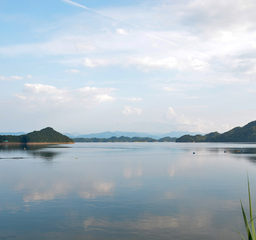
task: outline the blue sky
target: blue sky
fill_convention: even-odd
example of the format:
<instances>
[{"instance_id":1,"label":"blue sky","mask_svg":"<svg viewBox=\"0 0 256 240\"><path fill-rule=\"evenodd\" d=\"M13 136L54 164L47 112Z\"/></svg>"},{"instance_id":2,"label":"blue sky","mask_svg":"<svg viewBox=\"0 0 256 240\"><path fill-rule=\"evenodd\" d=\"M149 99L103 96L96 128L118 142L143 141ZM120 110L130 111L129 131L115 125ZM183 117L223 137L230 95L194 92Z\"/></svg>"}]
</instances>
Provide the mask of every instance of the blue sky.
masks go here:
<instances>
[{"instance_id":1,"label":"blue sky","mask_svg":"<svg viewBox=\"0 0 256 240\"><path fill-rule=\"evenodd\" d=\"M255 18L256 2L252 0L178 0L131 0L127 1L67 0L47 0L43 1L23 0L1 0L0 5L0 87L1 131L29 131L49 126L61 131L87 133L113 130L149 132L190 131L208 132L217 130L221 132L256 119L256 86L255 82L256 66L256 37Z\"/></svg>"}]
</instances>

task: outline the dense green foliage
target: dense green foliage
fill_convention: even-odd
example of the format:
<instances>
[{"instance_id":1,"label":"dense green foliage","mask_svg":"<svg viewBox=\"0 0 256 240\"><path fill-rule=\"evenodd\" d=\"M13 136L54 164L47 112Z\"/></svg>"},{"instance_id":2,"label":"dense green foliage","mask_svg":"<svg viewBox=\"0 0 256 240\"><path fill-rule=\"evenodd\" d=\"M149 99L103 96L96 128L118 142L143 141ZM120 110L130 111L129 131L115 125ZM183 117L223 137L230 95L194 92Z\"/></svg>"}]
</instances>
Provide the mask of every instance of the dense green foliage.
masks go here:
<instances>
[{"instance_id":1,"label":"dense green foliage","mask_svg":"<svg viewBox=\"0 0 256 240\"><path fill-rule=\"evenodd\" d=\"M0 142L6 142L4 141L13 142L20 142L22 141L22 137L20 136L5 135L0 135Z\"/></svg>"},{"instance_id":2,"label":"dense green foliage","mask_svg":"<svg viewBox=\"0 0 256 240\"><path fill-rule=\"evenodd\" d=\"M74 141L77 142L174 142L175 140L175 138L166 137L158 140L152 138L146 137L127 137L121 136L123 137L119 137L103 138L75 138Z\"/></svg>"},{"instance_id":3,"label":"dense green foliage","mask_svg":"<svg viewBox=\"0 0 256 240\"><path fill-rule=\"evenodd\" d=\"M243 127L237 127L233 129L222 134L215 132L204 135L197 135L193 136L189 135L185 135L177 139L176 142L256 142L256 121L253 121Z\"/></svg>"},{"instance_id":4,"label":"dense green foliage","mask_svg":"<svg viewBox=\"0 0 256 240\"><path fill-rule=\"evenodd\" d=\"M161 138L157 141L160 142L175 142L176 140L176 138L170 137L165 137Z\"/></svg>"},{"instance_id":5,"label":"dense green foliage","mask_svg":"<svg viewBox=\"0 0 256 240\"><path fill-rule=\"evenodd\" d=\"M16 136L9 136L11 135L4 136L0 136L0 142L19 143L71 143L74 141L73 140L66 136L60 133L49 127L46 128L39 131L35 131L24 135Z\"/></svg>"}]
</instances>

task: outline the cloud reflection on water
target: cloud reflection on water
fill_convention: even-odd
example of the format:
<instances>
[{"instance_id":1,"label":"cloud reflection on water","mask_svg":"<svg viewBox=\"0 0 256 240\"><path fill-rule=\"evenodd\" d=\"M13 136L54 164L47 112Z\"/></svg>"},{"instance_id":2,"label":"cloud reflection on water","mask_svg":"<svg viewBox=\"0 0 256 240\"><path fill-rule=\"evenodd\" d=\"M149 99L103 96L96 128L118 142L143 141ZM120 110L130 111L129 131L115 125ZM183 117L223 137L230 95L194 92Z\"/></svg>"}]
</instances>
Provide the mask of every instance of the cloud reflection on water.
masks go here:
<instances>
[{"instance_id":1,"label":"cloud reflection on water","mask_svg":"<svg viewBox=\"0 0 256 240\"><path fill-rule=\"evenodd\" d=\"M67 198L69 194L72 194L78 196L83 199L94 199L98 197L109 196L113 195L114 189L114 183L110 182L104 182L84 181L74 182L55 180L54 182L50 181L43 181L32 184L27 182L28 183L20 183L14 188L18 191L22 193L24 202L37 202L48 201L56 199Z\"/></svg>"},{"instance_id":2,"label":"cloud reflection on water","mask_svg":"<svg viewBox=\"0 0 256 240\"><path fill-rule=\"evenodd\" d=\"M97 149L82 145L77 148L64 149L60 155L54 156L53 164L41 164L45 161L37 161L42 155L31 155L23 161L16 160L10 161L1 161L0 176L0 185L3 189L7 186L5 191L0 198L1 210L11 214L11 209L2 203L8 200L11 206L17 206L14 217L20 219L25 217L30 221L29 225L33 224L34 214L38 216L43 213L42 222L49 219L49 235L54 227L60 239L67 239L65 229L78 233L80 237L75 239L89 239L95 236L96 240L107 239L177 239L181 240L190 239L206 240L223 239L237 239L235 231L232 227L240 226L240 213L239 200L243 195L239 183L241 179L241 171L251 165L244 161L234 161L237 155L228 153L209 151L204 147L199 148L200 145L194 145L189 149L177 149L180 145L173 149L167 144L146 145L146 150L142 148L131 151L129 146L138 146L134 144L128 145L129 151L122 144L122 151L106 149L106 145L97 144ZM35 151L59 151L47 148ZM23 213L27 205L30 213ZM240 154L241 158L245 159L244 155Z\"/></svg>"},{"instance_id":3,"label":"cloud reflection on water","mask_svg":"<svg viewBox=\"0 0 256 240\"><path fill-rule=\"evenodd\" d=\"M141 177L143 175L143 171L141 167L136 168L128 167L129 168L125 168L124 171L124 176L126 179L130 179L136 177Z\"/></svg>"}]
</instances>

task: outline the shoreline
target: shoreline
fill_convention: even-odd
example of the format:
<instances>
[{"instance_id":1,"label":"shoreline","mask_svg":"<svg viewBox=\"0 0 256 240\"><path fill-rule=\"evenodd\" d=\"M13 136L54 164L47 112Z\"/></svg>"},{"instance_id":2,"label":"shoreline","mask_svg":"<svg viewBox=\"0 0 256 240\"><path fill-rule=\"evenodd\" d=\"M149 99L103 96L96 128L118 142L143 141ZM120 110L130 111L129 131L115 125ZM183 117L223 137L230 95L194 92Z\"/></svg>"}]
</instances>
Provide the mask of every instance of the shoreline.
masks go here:
<instances>
[{"instance_id":1,"label":"shoreline","mask_svg":"<svg viewBox=\"0 0 256 240\"><path fill-rule=\"evenodd\" d=\"M67 144L74 144L74 142L30 142L26 143L14 142L1 142L0 145L52 145Z\"/></svg>"}]
</instances>

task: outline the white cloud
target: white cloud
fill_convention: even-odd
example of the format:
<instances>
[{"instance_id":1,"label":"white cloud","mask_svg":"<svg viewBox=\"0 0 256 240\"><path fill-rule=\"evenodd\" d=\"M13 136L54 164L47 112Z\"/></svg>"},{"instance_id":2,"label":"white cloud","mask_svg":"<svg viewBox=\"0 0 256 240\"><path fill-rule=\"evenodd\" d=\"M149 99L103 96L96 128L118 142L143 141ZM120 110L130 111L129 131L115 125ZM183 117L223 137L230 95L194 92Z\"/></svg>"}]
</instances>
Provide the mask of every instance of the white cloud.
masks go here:
<instances>
[{"instance_id":1,"label":"white cloud","mask_svg":"<svg viewBox=\"0 0 256 240\"><path fill-rule=\"evenodd\" d=\"M169 107L168 110L168 117L172 118L177 116L176 112L174 111L173 107Z\"/></svg>"},{"instance_id":2,"label":"white cloud","mask_svg":"<svg viewBox=\"0 0 256 240\"><path fill-rule=\"evenodd\" d=\"M187 10L187 16L191 18L197 14L198 17L195 21L196 24L207 27L207 26L212 30L235 27L240 26L249 27L255 20L255 16L254 12L256 7L255 1L251 0L228 0L224 1L218 0L210 0L206 1L198 0L190 1L190 2L185 9Z\"/></svg>"},{"instance_id":3,"label":"white cloud","mask_svg":"<svg viewBox=\"0 0 256 240\"><path fill-rule=\"evenodd\" d=\"M132 102L139 102L143 100L142 98L138 97L133 97L129 98L125 98L125 100Z\"/></svg>"},{"instance_id":4,"label":"white cloud","mask_svg":"<svg viewBox=\"0 0 256 240\"><path fill-rule=\"evenodd\" d=\"M62 0L62 1L74 6L84 9L89 10L89 8L84 5L78 3L74 1L68 0Z\"/></svg>"},{"instance_id":5,"label":"white cloud","mask_svg":"<svg viewBox=\"0 0 256 240\"><path fill-rule=\"evenodd\" d=\"M103 59L95 59L85 58L83 61L83 65L86 67L93 68L101 66L106 66L110 64L107 60Z\"/></svg>"},{"instance_id":6,"label":"white cloud","mask_svg":"<svg viewBox=\"0 0 256 240\"><path fill-rule=\"evenodd\" d=\"M0 47L0 53L4 55L11 56L20 55L45 56L50 55L55 56L74 55L78 55L87 54L93 51L95 48L88 40L85 36L74 36L65 34L61 36L55 37L47 41L39 43L25 44L19 44L11 46Z\"/></svg>"},{"instance_id":7,"label":"white cloud","mask_svg":"<svg viewBox=\"0 0 256 240\"><path fill-rule=\"evenodd\" d=\"M209 67L209 63L208 63L205 61L197 59L192 59L190 63L191 68L196 71L201 71L205 70Z\"/></svg>"},{"instance_id":8,"label":"white cloud","mask_svg":"<svg viewBox=\"0 0 256 240\"><path fill-rule=\"evenodd\" d=\"M116 33L120 34L121 35L128 35L128 33L125 29L119 28L117 30L116 28Z\"/></svg>"},{"instance_id":9,"label":"white cloud","mask_svg":"<svg viewBox=\"0 0 256 240\"><path fill-rule=\"evenodd\" d=\"M226 126L228 125L222 123L218 125L211 119L205 119L202 117L197 117L190 114L192 113L185 113L185 114L179 111L176 111L173 107L169 107L167 110L166 115L166 122L171 124L174 125L176 130L185 131L195 132L204 133L208 133L211 131L215 131L217 130L222 131L226 131L230 129L230 126Z\"/></svg>"},{"instance_id":10,"label":"white cloud","mask_svg":"<svg viewBox=\"0 0 256 240\"><path fill-rule=\"evenodd\" d=\"M54 86L41 84L24 84L24 91L22 94L18 94L17 97L22 100L25 101L31 105L38 106L38 104L50 108L56 106L63 105L63 108L67 104L75 106L79 106L84 105L85 107L89 107L92 105L99 104L107 102L111 102L116 99L111 95L114 89L108 88L85 87L72 90L62 88L58 88Z\"/></svg>"},{"instance_id":11,"label":"white cloud","mask_svg":"<svg viewBox=\"0 0 256 240\"><path fill-rule=\"evenodd\" d=\"M30 84L28 83L24 85L25 89L25 91L30 91L32 93L38 94L43 93L55 95L59 95L63 93L63 91L58 89L55 87L50 85L38 84Z\"/></svg>"},{"instance_id":12,"label":"white cloud","mask_svg":"<svg viewBox=\"0 0 256 240\"><path fill-rule=\"evenodd\" d=\"M171 69L175 69L179 68L177 59L174 57L162 58L162 59L150 57L143 57L141 58L135 58L130 60L130 63L133 64L140 66L138 67L153 68L160 68Z\"/></svg>"},{"instance_id":13,"label":"white cloud","mask_svg":"<svg viewBox=\"0 0 256 240\"><path fill-rule=\"evenodd\" d=\"M69 69L65 71L68 73L76 74L80 73L80 70L76 69Z\"/></svg>"},{"instance_id":14,"label":"white cloud","mask_svg":"<svg viewBox=\"0 0 256 240\"><path fill-rule=\"evenodd\" d=\"M16 75L10 76L6 76L0 75L0 81L6 81L19 80L23 80L24 78L24 77Z\"/></svg>"},{"instance_id":15,"label":"white cloud","mask_svg":"<svg viewBox=\"0 0 256 240\"><path fill-rule=\"evenodd\" d=\"M9 77L14 80L22 80L24 78L21 76L14 75L14 76Z\"/></svg>"},{"instance_id":16,"label":"white cloud","mask_svg":"<svg viewBox=\"0 0 256 240\"><path fill-rule=\"evenodd\" d=\"M123 114L127 116L130 115L141 115L142 113L142 109L134 107L129 106L125 106L122 112Z\"/></svg>"},{"instance_id":17,"label":"white cloud","mask_svg":"<svg viewBox=\"0 0 256 240\"><path fill-rule=\"evenodd\" d=\"M99 94L95 96L96 100L100 103L107 102L111 101L110 102L115 100L115 98L107 94Z\"/></svg>"},{"instance_id":18,"label":"white cloud","mask_svg":"<svg viewBox=\"0 0 256 240\"><path fill-rule=\"evenodd\" d=\"M173 87L166 86L162 88L164 89L162 90L169 92L176 92L177 90L177 89Z\"/></svg>"}]
</instances>

